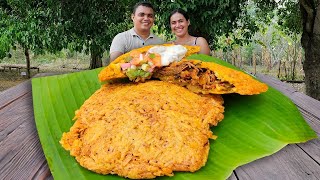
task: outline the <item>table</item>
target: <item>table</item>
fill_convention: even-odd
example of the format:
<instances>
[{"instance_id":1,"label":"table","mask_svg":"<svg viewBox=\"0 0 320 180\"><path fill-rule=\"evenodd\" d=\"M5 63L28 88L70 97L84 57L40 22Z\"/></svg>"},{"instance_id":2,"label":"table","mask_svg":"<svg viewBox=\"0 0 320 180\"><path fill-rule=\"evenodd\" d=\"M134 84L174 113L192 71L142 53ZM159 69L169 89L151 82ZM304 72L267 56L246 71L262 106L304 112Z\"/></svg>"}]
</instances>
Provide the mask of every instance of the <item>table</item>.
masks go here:
<instances>
[{"instance_id":1,"label":"table","mask_svg":"<svg viewBox=\"0 0 320 180\"><path fill-rule=\"evenodd\" d=\"M38 136L35 124L33 110L31 81L29 80L0 93L0 179L53 179L47 164ZM273 155L263 158L237 168L229 178L229 180L262 179L271 180L297 180L320 179L320 139L318 138L304 143L289 145ZM316 132L319 137L320 131L320 102L295 90L284 83L276 79L266 75L258 74L257 77L264 82L279 90L291 99L297 106L305 119Z\"/></svg>"},{"instance_id":2,"label":"table","mask_svg":"<svg viewBox=\"0 0 320 180\"><path fill-rule=\"evenodd\" d=\"M20 74L21 69L28 69L26 66L27 65L2 65L0 66L4 69L1 70L6 71L4 70L9 69L10 73L12 69L17 69ZM34 69L37 70L38 74L40 70L40 68L35 66L34 66L30 66L29 69Z\"/></svg>"}]
</instances>

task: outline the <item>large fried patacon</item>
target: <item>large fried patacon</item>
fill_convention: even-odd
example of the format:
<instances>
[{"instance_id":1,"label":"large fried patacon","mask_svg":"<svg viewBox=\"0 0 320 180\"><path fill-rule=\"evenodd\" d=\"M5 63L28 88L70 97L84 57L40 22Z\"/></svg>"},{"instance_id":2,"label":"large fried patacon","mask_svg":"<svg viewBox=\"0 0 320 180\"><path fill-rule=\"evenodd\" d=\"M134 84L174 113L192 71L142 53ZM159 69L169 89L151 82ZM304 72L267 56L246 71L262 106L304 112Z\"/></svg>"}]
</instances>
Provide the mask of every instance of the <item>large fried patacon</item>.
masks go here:
<instances>
[{"instance_id":1,"label":"large fried patacon","mask_svg":"<svg viewBox=\"0 0 320 180\"><path fill-rule=\"evenodd\" d=\"M215 125L223 119L223 114L224 108L222 105L223 101L220 95L197 95L182 87L170 83L159 81L147 81L149 82L136 84L131 83L125 84L111 84L103 86L90 97L76 112L75 119L75 124L71 127L70 132L64 133L60 142L63 147L70 152L82 166L92 171L103 174L116 174L133 179L154 178L157 176L172 176L174 171L189 171L193 172L204 166L207 160L209 149L209 142L208 138L215 138L210 129L210 125Z\"/></svg>"},{"instance_id":2,"label":"large fried patacon","mask_svg":"<svg viewBox=\"0 0 320 180\"><path fill-rule=\"evenodd\" d=\"M193 92L206 94L210 93L215 94L220 94L237 93L243 95L249 95L258 94L267 91L268 87L266 84L260 82L249 75L245 73L240 71L234 70L218 64L210 62L204 62L197 60L185 60L185 59L179 62L175 62L166 67L163 67L153 74L153 77L158 78L163 81L165 81L186 87Z\"/></svg>"},{"instance_id":3,"label":"large fried patacon","mask_svg":"<svg viewBox=\"0 0 320 180\"><path fill-rule=\"evenodd\" d=\"M147 79L150 79L154 70L162 66L161 61L161 55L157 53L152 53L148 52L151 48L158 47L174 47L181 46L185 48L185 53L183 53L183 57L186 57L192 54L197 54L200 50L199 46L178 45L168 44L164 44L162 45L153 45L145 46L141 48L135 49L118 57L100 72L98 76L101 82L130 77L128 78L132 81L139 82L143 82ZM168 51L172 53L181 51L181 48ZM133 67L134 65L134 69L128 72L127 70ZM146 57L142 58L142 55Z\"/></svg>"}]
</instances>

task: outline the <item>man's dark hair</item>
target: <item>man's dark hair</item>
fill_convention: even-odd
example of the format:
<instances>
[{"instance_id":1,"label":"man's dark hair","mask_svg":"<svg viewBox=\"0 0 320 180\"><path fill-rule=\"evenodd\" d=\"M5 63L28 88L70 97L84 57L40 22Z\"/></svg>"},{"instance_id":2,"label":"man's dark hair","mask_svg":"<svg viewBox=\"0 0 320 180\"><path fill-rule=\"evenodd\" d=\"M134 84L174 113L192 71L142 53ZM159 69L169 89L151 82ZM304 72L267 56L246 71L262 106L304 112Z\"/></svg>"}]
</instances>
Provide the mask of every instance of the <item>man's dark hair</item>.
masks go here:
<instances>
[{"instance_id":1,"label":"man's dark hair","mask_svg":"<svg viewBox=\"0 0 320 180\"><path fill-rule=\"evenodd\" d=\"M135 14L136 10L139 6L143 6L151 8L154 12L155 11L153 6L150 2L144 1L139 1L141 2L136 3L134 7L133 8L132 13Z\"/></svg>"}]
</instances>

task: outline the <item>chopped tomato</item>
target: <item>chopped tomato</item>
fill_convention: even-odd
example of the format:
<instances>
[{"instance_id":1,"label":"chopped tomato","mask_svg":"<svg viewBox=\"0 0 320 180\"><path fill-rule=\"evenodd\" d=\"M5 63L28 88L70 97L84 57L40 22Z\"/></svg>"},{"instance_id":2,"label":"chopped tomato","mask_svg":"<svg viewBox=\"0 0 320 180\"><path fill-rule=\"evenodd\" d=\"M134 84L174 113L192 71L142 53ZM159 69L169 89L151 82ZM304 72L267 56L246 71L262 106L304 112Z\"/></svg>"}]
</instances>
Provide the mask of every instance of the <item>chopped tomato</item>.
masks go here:
<instances>
[{"instance_id":1,"label":"chopped tomato","mask_svg":"<svg viewBox=\"0 0 320 180\"><path fill-rule=\"evenodd\" d=\"M130 55L132 58L130 61L131 64L135 65L139 65L141 63L139 62L143 60L143 54L140 52L136 50L132 50L134 51L130 52Z\"/></svg>"},{"instance_id":2,"label":"chopped tomato","mask_svg":"<svg viewBox=\"0 0 320 180\"><path fill-rule=\"evenodd\" d=\"M140 54L143 54L137 50L132 50L129 55L134 59L134 58L138 58L139 59L140 58Z\"/></svg>"},{"instance_id":3,"label":"chopped tomato","mask_svg":"<svg viewBox=\"0 0 320 180\"><path fill-rule=\"evenodd\" d=\"M124 70L125 70L131 67L131 64L129 63L121 63L120 65L123 71Z\"/></svg>"},{"instance_id":4,"label":"chopped tomato","mask_svg":"<svg viewBox=\"0 0 320 180\"><path fill-rule=\"evenodd\" d=\"M139 65L139 64L141 60L138 58L134 58L129 62L133 65L137 65L135 66Z\"/></svg>"},{"instance_id":5,"label":"chopped tomato","mask_svg":"<svg viewBox=\"0 0 320 180\"><path fill-rule=\"evenodd\" d=\"M154 66L159 67L161 67L162 66L161 61L161 55L157 53L150 53L146 55L145 58L148 62L152 62Z\"/></svg>"}]
</instances>

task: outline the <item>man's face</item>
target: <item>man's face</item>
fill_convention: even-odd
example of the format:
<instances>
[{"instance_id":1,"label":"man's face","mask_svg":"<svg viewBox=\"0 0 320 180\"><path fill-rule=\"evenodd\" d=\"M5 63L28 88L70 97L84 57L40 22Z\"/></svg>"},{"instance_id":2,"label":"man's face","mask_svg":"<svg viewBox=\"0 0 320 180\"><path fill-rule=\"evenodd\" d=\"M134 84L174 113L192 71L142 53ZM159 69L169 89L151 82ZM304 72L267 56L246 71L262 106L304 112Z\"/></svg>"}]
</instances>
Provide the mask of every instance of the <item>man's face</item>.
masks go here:
<instances>
[{"instance_id":1,"label":"man's face","mask_svg":"<svg viewBox=\"0 0 320 180\"><path fill-rule=\"evenodd\" d=\"M132 14L131 19L133 20L134 26L137 31L150 31L150 29L152 26L154 22L154 12L151 8L143 6L138 6L136 10L135 14Z\"/></svg>"}]
</instances>

